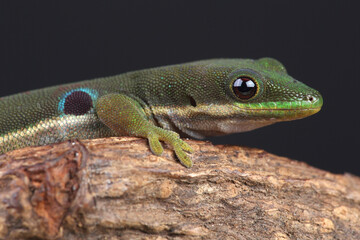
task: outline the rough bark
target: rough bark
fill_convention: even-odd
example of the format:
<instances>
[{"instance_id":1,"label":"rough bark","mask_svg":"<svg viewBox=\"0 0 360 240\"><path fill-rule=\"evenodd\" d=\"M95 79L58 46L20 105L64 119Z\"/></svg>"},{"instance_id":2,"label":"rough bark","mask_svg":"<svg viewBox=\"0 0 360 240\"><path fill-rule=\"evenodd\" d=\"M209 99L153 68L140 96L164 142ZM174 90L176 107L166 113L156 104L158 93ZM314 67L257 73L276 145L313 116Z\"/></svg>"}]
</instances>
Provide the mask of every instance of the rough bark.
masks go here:
<instances>
[{"instance_id":1,"label":"rough bark","mask_svg":"<svg viewBox=\"0 0 360 240\"><path fill-rule=\"evenodd\" d=\"M49 239L221 239L360 239L360 179L349 174L337 175L314 168L303 163L270 154L262 150L232 146L214 146L208 142L188 141L195 150L192 156L194 166L188 169L179 164L175 159L171 150L167 149L161 157L154 156L149 150L145 139L124 137L68 142L40 147L31 147L14 151L0 156L0 239L40 238Z\"/></svg>"}]
</instances>

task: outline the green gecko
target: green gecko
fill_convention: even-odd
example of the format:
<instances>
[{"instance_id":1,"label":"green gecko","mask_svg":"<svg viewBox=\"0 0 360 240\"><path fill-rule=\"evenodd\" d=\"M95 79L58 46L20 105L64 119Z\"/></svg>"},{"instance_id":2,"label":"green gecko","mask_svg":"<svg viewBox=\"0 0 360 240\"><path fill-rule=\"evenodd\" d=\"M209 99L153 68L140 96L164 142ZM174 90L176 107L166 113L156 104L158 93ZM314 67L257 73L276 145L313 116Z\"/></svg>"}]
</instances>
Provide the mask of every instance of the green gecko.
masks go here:
<instances>
[{"instance_id":1,"label":"green gecko","mask_svg":"<svg viewBox=\"0 0 360 240\"><path fill-rule=\"evenodd\" d=\"M163 149L160 140L171 146L181 163L187 167L191 167L193 163L187 153L193 152L192 148L179 136L198 138L248 131L278 122L303 118L316 113L321 109L323 101L320 93L288 75L284 66L273 58L262 58L257 60L245 59L212 59L130 72L119 75L40 89L0 98L0 153L28 146L44 145L71 139L86 139L125 135L147 138L152 152L157 155L162 155Z\"/></svg>"}]
</instances>

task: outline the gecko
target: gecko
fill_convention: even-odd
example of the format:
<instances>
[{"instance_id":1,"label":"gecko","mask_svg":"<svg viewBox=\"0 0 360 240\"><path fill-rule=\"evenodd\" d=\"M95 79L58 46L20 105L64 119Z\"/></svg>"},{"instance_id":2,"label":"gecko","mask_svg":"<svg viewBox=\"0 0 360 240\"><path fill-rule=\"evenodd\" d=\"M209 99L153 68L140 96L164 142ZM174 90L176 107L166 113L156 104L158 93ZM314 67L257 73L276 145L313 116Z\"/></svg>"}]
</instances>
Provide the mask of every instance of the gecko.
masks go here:
<instances>
[{"instance_id":1,"label":"gecko","mask_svg":"<svg viewBox=\"0 0 360 240\"><path fill-rule=\"evenodd\" d=\"M116 136L133 136L147 138L151 152L160 156L164 150L161 142L167 143L184 166L189 167L193 165L190 155L194 150L181 138L188 137L202 139L208 136L215 136L248 131L278 122L299 119L315 114L322 108L323 100L320 93L288 75L284 65L275 59L266 57L255 60L249 59L211 59L134 71L117 75L39 89L0 98L0 154L28 146L46 145L72 139L89 139Z\"/></svg>"}]
</instances>

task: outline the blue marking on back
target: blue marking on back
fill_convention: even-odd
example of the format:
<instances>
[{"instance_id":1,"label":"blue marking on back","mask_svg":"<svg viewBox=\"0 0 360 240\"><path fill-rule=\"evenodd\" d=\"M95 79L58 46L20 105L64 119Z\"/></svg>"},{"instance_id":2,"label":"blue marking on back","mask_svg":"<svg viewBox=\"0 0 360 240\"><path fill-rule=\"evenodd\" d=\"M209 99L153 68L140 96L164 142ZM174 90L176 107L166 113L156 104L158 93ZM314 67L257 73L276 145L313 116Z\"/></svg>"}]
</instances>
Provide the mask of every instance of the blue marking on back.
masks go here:
<instances>
[{"instance_id":1,"label":"blue marking on back","mask_svg":"<svg viewBox=\"0 0 360 240\"><path fill-rule=\"evenodd\" d=\"M90 88L84 88L83 87L79 88L73 89L67 92L60 97L60 100L58 106L58 110L63 116L64 112L64 106L66 98L74 92L78 91L82 91L88 94L91 98L93 102L94 103L95 103L98 97L98 91L95 90Z\"/></svg>"}]
</instances>

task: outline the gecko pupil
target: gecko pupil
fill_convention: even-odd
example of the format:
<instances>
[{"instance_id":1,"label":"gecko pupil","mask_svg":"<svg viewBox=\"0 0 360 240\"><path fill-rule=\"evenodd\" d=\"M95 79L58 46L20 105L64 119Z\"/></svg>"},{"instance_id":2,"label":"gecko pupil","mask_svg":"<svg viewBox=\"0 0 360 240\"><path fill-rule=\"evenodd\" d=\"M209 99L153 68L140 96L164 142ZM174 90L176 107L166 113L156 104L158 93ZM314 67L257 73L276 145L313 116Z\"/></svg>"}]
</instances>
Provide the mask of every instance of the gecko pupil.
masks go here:
<instances>
[{"instance_id":1,"label":"gecko pupil","mask_svg":"<svg viewBox=\"0 0 360 240\"><path fill-rule=\"evenodd\" d=\"M255 81L250 78L246 77L240 77L236 79L233 84L233 90L236 96L241 99L249 99L255 95L257 90L257 86L255 82Z\"/></svg>"},{"instance_id":2,"label":"gecko pupil","mask_svg":"<svg viewBox=\"0 0 360 240\"><path fill-rule=\"evenodd\" d=\"M75 91L70 94L70 95L66 97L64 104L64 113L67 114L78 115L82 115L88 112L93 106L92 100L90 95L87 93L83 91Z\"/></svg>"}]
</instances>

